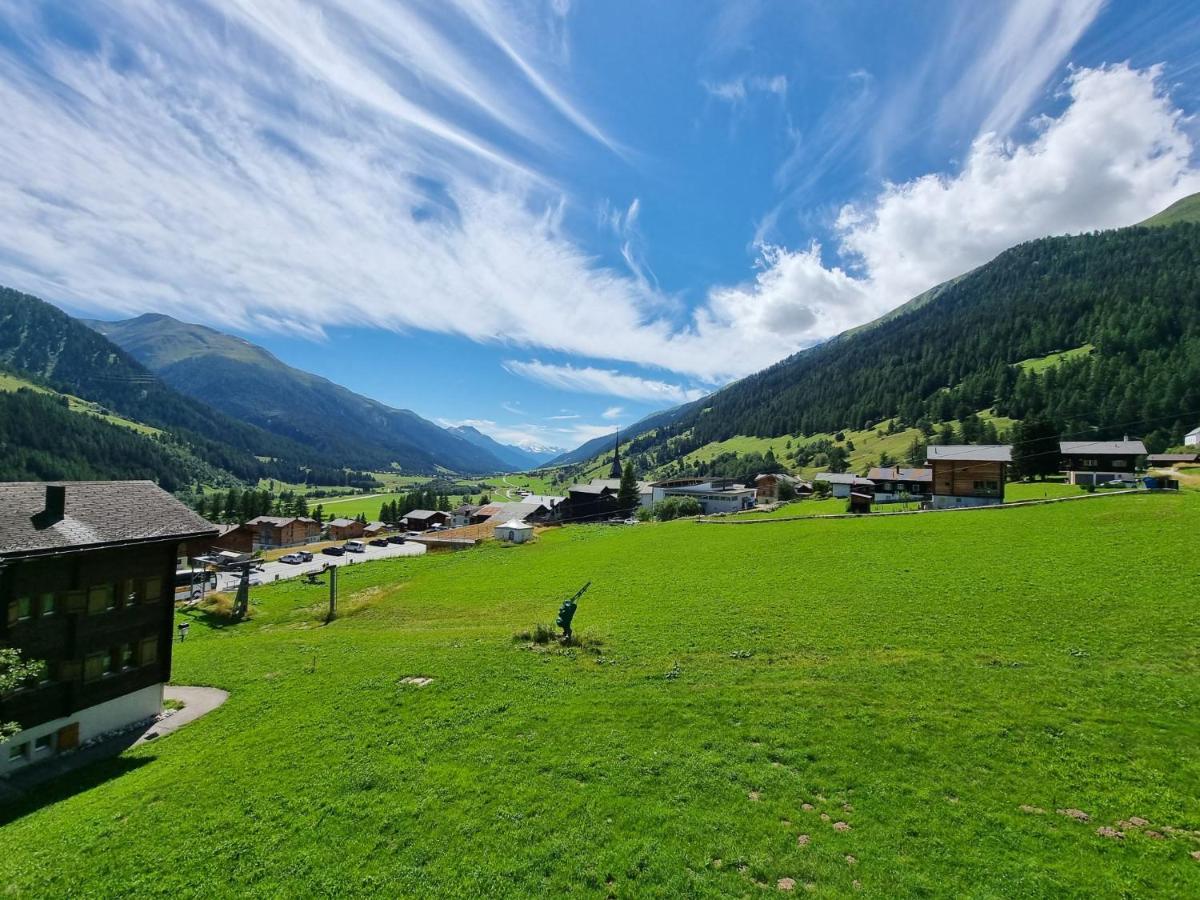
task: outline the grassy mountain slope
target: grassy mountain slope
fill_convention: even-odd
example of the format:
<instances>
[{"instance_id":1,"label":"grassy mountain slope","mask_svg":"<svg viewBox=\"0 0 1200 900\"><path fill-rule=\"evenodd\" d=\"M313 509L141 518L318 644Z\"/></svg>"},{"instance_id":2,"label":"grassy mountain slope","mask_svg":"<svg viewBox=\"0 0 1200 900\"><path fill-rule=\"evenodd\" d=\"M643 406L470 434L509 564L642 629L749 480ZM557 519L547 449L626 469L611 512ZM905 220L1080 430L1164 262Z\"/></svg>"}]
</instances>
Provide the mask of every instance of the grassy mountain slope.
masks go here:
<instances>
[{"instance_id":1,"label":"grassy mountain slope","mask_svg":"<svg viewBox=\"0 0 1200 900\"><path fill-rule=\"evenodd\" d=\"M1168 226L1185 222L1200 223L1200 192L1183 198L1173 204L1164 210L1141 223L1142 226L1155 227Z\"/></svg>"},{"instance_id":2,"label":"grassy mountain slope","mask_svg":"<svg viewBox=\"0 0 1200 900\"><path fill-rule=\"evenodd\" d=\"M288 366L264 349L244 340L203 326L185 323L164 315L145 315L119 322L88 321L89 325L123 348L176 390L219 407L223 412L304 445L342 466L382 469L396 463L406 470L432 472L440 466L462 472L484 472L507 468L493 453L407 410L395 409L353 392L322 377Z\"/></svg>"}]
</instances>

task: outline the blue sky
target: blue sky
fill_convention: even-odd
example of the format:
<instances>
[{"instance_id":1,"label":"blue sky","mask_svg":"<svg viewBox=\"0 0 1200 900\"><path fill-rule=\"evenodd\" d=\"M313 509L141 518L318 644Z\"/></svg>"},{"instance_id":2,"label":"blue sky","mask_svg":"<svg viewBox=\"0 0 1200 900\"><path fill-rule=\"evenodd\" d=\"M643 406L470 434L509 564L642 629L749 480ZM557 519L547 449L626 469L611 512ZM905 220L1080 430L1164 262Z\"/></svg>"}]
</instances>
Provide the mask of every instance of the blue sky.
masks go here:
<instances>
[{"instance_id":1,"label":"blue sky","mask_svg":"<svg viewBox=\"0 0 1200 900\"><path fill-rule=\"evenodd\" d=\"M563 0L189 0L97 0L83 4L0 1L0 282L44 297L75 313L111 319L155 310L246 336L291 363L440 422L471 422L502 440L565 447L707 391L866 320L1030 237L1131 224L1200 187L1196 156L1200 102L1200 6L1193 2L879 2Z\"/></svg>"}]
</instances>

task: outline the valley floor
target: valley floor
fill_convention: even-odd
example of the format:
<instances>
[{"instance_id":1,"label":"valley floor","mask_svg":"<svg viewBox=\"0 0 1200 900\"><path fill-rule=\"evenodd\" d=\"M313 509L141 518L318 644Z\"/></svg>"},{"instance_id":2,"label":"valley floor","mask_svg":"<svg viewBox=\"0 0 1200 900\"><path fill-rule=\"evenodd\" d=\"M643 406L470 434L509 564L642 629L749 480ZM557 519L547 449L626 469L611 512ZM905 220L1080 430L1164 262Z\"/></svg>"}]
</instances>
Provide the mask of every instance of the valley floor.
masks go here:
<instances>
[{"instance_id":1,"label":"valley floor","mask_svg":"<svg viewBox=\"0 0 1200 900\"><path fill-rule=\"evenodd\" d=\"M177 653L175 680L230 690L226 705L170 737L68 777L21 807L0 808L0 886L11 896L436 895L742 896L789 887L822 895L1122 896L1200 894L1200 706L1200 632L1194 550L1200 518L1200 494L1118 496L979 514L796 521L760 528L714 528L683 522L627 528L575 527L544 532L535 544L376 562L342 572L342 619L322 627L324 590L291 580L256 590L253 621L229 628L197 625ZM531 647L513 635L554 618L560 601L590 580L575 620L584 648Z\"/></svg>"}]
</instances>

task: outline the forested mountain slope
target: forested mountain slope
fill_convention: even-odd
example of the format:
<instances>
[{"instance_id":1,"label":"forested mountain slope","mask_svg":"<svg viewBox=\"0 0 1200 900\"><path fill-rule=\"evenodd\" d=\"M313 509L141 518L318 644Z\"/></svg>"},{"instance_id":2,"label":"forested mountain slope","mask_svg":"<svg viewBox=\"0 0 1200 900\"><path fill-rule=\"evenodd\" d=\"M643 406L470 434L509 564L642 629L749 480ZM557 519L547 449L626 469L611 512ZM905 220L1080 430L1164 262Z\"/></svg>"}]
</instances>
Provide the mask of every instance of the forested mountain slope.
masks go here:
<instances>
[{"instance_id":1,"label":"forested mountain slope","mask_svg":"<svg viewBox=\"0 0 1200 900\"><path fill-rule=\"evenodd\" d=\"M510 468L490 451L407 410L397 409L355 393L324 378L287 365L261 347L207 327L182 322L167 316L150 314L119 322L87 321L88 325L115 342L179 392L210 404L229 415L306 446L326 460L354 468L384 469L395 463L409 471L434 472L439 466L461 472L486 472Z\"/></svg>"},{"instance_id":2,"label":"forested mountain slope","mask_svg":"<svg viewBox=\"0 0 1200 900\"><path fill-rule=\"evenodd\" d=\"M0 366L29 375L60 391L94 401L130 419L167 430L210 465L251 481L264 474L264 465L257 456L271 457L292 466L320 462L313 453L300 445L234 419L171 389L119 347L57 308L37 298L0 287Z\"/></svg>"},{"instance_id":3,"label":"forested mountain slope","mask_svg":"<svg viewBox=\"0 0 1200 900\"><path fill-rule=\"evenodd\" d=\"M1056 420L1064 431L1119 438L1124 432L1153 437L1156 444L1172 445L1200 420L1200 224L1183 221L1164 227L1136 227L1083 235L1040 239L1013 247L986 265L941 286L874 323L804 351L695 403L674 421L633 443L655 467L710 443L742 435L767 437L862 428L897 416L905 424L948 421L985 408L1015 420L1040 415ZM1091 346L1043 369L1016 365L1022 361Z\"/></svg>"}]
</instances>

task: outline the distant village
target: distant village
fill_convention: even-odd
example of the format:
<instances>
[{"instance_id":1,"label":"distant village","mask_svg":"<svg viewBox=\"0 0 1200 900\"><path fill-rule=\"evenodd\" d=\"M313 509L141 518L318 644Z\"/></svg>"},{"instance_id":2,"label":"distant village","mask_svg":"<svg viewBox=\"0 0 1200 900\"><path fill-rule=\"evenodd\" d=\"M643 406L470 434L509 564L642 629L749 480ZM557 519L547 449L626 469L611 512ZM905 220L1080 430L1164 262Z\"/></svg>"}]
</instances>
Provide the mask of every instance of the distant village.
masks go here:
<instances>
[{"instance_id":1,"label":"distant village","mask_svg":"<svg viewBox=\"0 0 1200 900\"><path fill-rule=\"evenodd\" d=\"M647 518L680 515L719 517L817 497L845 499L845 513L865 514L899 504L932 511L1003 504L1014 453L1010 444L929 445L924 467L876 466L863 475L824 471L807 480L782 472L763 473L745 483L699 476L637 481L614 449L609 476L571 485L562 495L541 496L522 489L515 501L460 505L450 510L414 509L385 522L342 517L322 522L311 516L259 516L223 528L211 523L151 482L0 483L0 604L7 613L0 624L0 643L33 660L24 681L0 698L0 727L8 721L9 739L0 745L0 777L153 720L162 710L164 684L170 679L175 603L196 604L209 592L301 574L312 579L338 565L393 555L464 549L487 539L520 545L533 539L538 528L580 524L635 524ZM1106 488L1171 487L1171 467L1200 462L1200 429L1190 434L1185 453L1151 455L1140 440L1060 442L1056 461L1066 482L1087 491Z\"/></svg>"}]
</instances>

